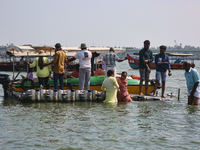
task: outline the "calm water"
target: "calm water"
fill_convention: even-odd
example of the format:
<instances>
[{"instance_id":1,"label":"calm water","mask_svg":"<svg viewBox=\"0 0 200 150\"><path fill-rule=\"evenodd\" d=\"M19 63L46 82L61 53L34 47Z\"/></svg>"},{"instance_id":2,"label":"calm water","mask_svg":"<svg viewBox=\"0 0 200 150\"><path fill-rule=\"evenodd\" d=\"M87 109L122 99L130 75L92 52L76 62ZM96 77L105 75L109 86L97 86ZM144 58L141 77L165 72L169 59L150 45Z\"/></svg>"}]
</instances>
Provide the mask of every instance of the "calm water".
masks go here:
<instances>
[{"instance_id":1,"label":"calm water","mask_svg":"<svg viewBox=\"0 0 200 150\"><path fill-rule=\"evenodd\" d=\"M200 106L187 106L187 90L183 70L172 70L172 77L167 77L166 90L166 94L172 93L177 96L179 87L181 91L181 101L176 101L177 97L173 97L174 101L168 102L150 101L152 102L133 102L125 104L121 103L115 105L100 103L79 102L73 103L46 103L22 104L15 101L17 100L4 100L2 87L0 90L0 149L46 149L69 150L73 149L77 150L100 149L98 150L107 149L111 150L114 149L195 149L200 149L200 138L199 134L200 130ZM118 63L117 68L119 72L126 70L130 74L139 75L138 70L132 70L128 65L127 61L120 63ZM200 71L200 61L195 61L197 70ZM151 74L151 78L155 78L155 70L153 70ZM161 92L159 89L159 96Z\"/></svg>"}]
</instances>

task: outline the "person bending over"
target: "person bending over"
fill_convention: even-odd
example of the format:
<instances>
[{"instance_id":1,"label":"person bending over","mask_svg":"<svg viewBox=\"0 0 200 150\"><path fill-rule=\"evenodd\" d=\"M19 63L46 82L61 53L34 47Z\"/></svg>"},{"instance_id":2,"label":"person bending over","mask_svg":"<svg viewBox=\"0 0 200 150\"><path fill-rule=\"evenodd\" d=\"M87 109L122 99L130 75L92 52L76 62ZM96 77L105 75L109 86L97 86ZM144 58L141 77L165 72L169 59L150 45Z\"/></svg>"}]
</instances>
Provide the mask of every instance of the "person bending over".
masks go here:
<instances>
[{"instance_id":1,"label":"person bending over","mask_svg":"<svg viewBox=\"0 0 200 150\"><path fill-rule=\"evenodd\" d=\"M183 67L185 70L185 75L186 81L188 92L188 105L197 105L199 104L200 90L200 79L199 74L197 70L193 68L191 68L191 63L187 61L183 63Z\"/></svg>"}]
</instances>

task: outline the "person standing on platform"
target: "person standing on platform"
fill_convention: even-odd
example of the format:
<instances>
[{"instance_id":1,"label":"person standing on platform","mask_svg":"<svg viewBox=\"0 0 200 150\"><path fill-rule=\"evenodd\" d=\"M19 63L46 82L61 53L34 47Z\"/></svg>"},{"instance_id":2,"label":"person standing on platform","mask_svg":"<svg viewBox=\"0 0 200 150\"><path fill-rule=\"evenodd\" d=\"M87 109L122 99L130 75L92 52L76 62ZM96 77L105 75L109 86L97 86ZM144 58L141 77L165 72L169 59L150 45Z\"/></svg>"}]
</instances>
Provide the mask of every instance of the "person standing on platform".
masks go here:
<instances>
[{"instance_id":1,"label":"person standing on platform","mask_svg":"<svg viewBox=\"0 0 200 150\"><path fill-rule=\"evenodd\" d=\"M36 71L37 69L36 76L38 77L39 85L40 86L42 85L43 87L43 80L45 83L46 89L49 89L49 78L51 75L51 66L48 66L44 67L45 62L46 63L49 63L49 59L46 57L43 56L45 55L43 50L40 50L38 56L40 57L36 57L33 62L33 63L30 64L30 68L32 68L36 66ZM28 63L29 65L29 62Z\"/></svg>"},{"instance_id":2,"label":"person standing on platform","mask_svg":"<svg viewBox=\"0 0 200 150\"><path fill-rule=\"evenodd\" d=\"M68 61L66 57L66 53L62 50L61 45L60 43L56 43L55 46L56 50L55 51L54 60L52 62L54 65L54 83L55 89L58 89L58 80L59 78L60 88L62 90L63 90L64 84L63 79L65 71L65 65Z\"/></svg>"},{"instance_id":3,"label":"person standing on platform","mask_svg":"<svg viewBox=\"0 0 200 150\"><path fill-rule=\"evenodd\" d=\"M149 76L151 71L150 66L150 62L153 62L153 54L151 50L149 49L150 45L150 41L149 40L145 40L144 43L144 47L141 51L140 49L139 56L139 66L140 78L139 91L139 95L144 95L142 92L142 87L144 79L145 81L145 95L150 95L148 93L148 88Z\"/></svg>"},{"instance_id":4,"label":"person standing on platform","mask_svg":"<svg viewBox=\"0 0 200 150\"><path fill-rule=\"evenodd\" d=\"M197 105L199 104L200 90L200 79L199 74L197 70L193 68L191 68L191 63L187 61L186 60L183 64L183 68L185 69L185 75L186 81L188 92L187 97L188 95L188 105Z\"/></svg>"},{"instance_id":5,"label":"person standing on platform","mask_svg":"<svg viewBox=\"0 0 200 150\"><path fill-rule=\"evenodd\" d=\"M58 89L58 80L59 78L60 88L62 90L63 90L64 84L63 79L65 71L65 65L68 61L66 57L66 55L64 51L62 50L61 45L60 43L56 43L55 46L56 50L55 51L54 59L51 63L43 65L46 66L52 64L54 64L54 85L55 89L59 90Z\"/></svg>"},{"instance_id":6,"label":"person standing on platform","mask_svg":"<svg viewBox=\"0 0 200 150\"><path fill-rule=\"evenodd\" d=\"M116 55L113 47L111 47L109 51L110 52L106 54L103 58L103 62L107 63L106 64L106 68L105 77L107 77L107 71L110 70L114 70L114 77L116 77L116 65L115 61L121 62L127 59L127 57L126 57L123 59L118 59L120 58Z\"/></svg>"},{"instance_id":7,"label":"person standing on platform","mask_svg":"<svg viewBox=\"0 0 200 150\"><path fill-rule=\"evenodd\" d=\"M72 58L68 60L71 61L72 61L76 59L79 59L79 66L80 64L79 71L79 90L83 90L84 88L84 81L86 84L86 90L89 90L90 89L90 85L91 69L91 63L92 53L89 51L88 51L85 43L82 43L80 47L81 49L81 51L77 52L77 54Z\"/></svg>"},{"instance_id":8,"label":"person standing on platform","mask_svg":"<svg viewBox=\"0 0 200 150\"><path fill-rule=\"evenodd\" d=\"M163 98L167 98L164 95L165 89L165 85L167 73L167 69L168 71L168 75L171 76L172 74L170 68L170 61L169 56L165 54L166 50L166 46L162 45L160 47L160 53L155 56L156 73L156 83L154 85L154 91L153 95L154 97L156 96L156 92L158 84L160 80L161 77L162 79L162 93L161 97Z\"/></svg>"}]
</instances>

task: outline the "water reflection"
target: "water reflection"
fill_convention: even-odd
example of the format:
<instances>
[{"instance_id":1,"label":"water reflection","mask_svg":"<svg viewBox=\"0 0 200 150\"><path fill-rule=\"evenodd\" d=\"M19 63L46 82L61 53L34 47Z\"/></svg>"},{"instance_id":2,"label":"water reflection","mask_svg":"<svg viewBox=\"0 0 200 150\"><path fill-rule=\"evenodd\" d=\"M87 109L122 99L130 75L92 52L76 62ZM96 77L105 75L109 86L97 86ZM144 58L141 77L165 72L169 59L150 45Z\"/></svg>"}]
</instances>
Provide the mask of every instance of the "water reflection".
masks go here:
<instances>
[{"instance_id":1,"label":"water reflection","mask_svg":"<svg viewBox=\"0 0 200 150\"><path fill-rule=\"evenodd\" d=\"M19 102L19 101L15 99L10 98L6 98L2 97L2 99L0 99L2 105L5 106L15 106L20 103Z\"/></svg>"},{"instance_id":2,"label":"water reflection","mask_svg":"<svg viewBox=\"0 0 200 150\"><path fill-rule=\"evenodd\" d=\"M194 114L199 113L200 109L199 106L189 105L188 106L187 104L186 109L189 115L190 114Z\"/></svg>"}]
</instances>

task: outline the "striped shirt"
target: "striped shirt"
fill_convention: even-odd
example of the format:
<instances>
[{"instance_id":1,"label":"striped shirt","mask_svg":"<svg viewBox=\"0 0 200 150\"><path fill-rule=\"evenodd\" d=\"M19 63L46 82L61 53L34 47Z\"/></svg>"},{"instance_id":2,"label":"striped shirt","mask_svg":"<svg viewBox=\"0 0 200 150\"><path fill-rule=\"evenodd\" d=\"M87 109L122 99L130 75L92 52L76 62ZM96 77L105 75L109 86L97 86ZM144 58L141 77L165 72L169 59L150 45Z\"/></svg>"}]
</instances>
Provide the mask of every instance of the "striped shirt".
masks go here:
<instances>
[{"instance_id":1,"label":"striped shirt","mask_svg":"<svg viewBox=\"0 0 200 150\"><path fill-rule=\"evenodd\" d=\"M114 52L110 52L108 53L103 57L103 61L105 61L107 66L116 66L115 60L116 61L120 60L119 59L119 58Z\"/></svg>"}]
</instances>

